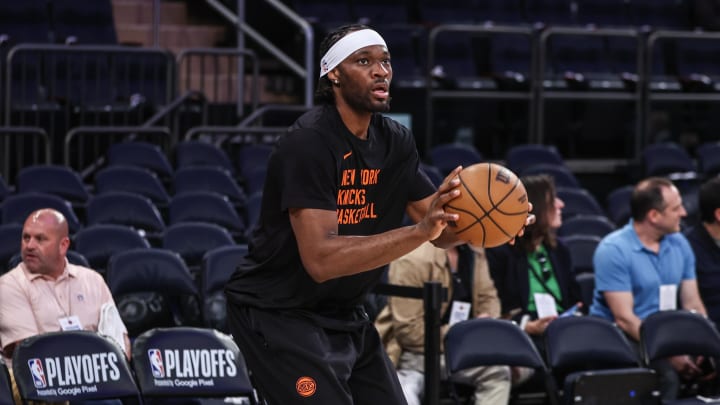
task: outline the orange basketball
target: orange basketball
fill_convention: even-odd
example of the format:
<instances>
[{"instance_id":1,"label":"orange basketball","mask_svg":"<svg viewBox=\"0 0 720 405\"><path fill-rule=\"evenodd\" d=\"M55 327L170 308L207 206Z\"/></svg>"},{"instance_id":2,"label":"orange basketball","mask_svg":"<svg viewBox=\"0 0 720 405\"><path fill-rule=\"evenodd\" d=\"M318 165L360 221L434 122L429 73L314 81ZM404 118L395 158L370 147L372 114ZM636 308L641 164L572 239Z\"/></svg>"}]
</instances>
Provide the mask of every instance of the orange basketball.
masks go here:
<instances>
[{"instance_id":1,"label":"orange basketball","mask_svg":"<svg viewBox=\"0 0 720 405\"><path fill-rule=\"evenodd\" d=\"M501 245L512 239L522 229L528 215L528 200L526 191L524 186L516 174L501 165L490 163L479 163L464 168L459 174L461 195L448 203L445 207L446 212L459 214L459 219L449 225L456 233L459 238L476 246L493 247Z\"/></svg>"}]
</instances>

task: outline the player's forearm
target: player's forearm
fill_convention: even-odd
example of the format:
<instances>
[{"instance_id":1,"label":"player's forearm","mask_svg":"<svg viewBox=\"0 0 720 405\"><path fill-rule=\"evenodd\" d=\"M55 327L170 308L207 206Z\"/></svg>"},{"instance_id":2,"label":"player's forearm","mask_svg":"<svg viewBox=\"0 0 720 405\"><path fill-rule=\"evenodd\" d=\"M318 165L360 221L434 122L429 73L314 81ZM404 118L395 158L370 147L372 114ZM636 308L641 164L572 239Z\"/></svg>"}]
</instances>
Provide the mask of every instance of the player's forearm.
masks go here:
<instances>
[{"instance_id":1,"label":"player's forearm","mask_svg":"<svg viewBox=\"0 0 720 405\"><path fill-rule=\"evenodd\" d=\"M366 236L352 236L330 235L316 243L312 250L304 251L301 247L301 256L304 267L312 278L317 282L322 282L336 278L368 271L387 264L396 259L410 252L425 242L429 240L429 235L416 225L398 228L381 234Z\"/></svg>"}]
</instances>

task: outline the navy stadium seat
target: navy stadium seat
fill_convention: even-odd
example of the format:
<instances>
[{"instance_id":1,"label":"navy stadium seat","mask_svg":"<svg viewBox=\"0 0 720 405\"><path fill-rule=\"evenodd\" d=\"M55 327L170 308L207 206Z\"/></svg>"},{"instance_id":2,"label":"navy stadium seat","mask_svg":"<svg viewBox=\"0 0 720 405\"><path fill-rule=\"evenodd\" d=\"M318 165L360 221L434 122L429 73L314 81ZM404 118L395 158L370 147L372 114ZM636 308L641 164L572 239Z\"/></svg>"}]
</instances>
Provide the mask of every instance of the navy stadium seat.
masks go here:
<instances>
[{"instance_id":1,"label":"navy stadium seat","mask_svg":"<svg viewBox=\"0 0 720 405\"><path fill-rule=\"evenodd\" d=\"M109 192L120 191L136 193L148 197L158 206L163 207L169 203L170 197L164 185L155 173L145 168L130 166L123 166L117 165L104 168L97 173L94 180L95 188L97 194L103 194Z\"/></svg>"},{"instance_id":2,"label":"navy stadium seat","mask_svg":"<svg viewBox=\"0 0 720 405\"><path fill-rule=\"evenodd\" d=\"M256 403L255 391L251 383L243 355L233 340L231 336L210 329L193 327L173 327L169 328L153 328L138 336L133 343L133 366L142 395L146 399L158 399L173 403L174 398L184 398L189 401L193 397L218 398L222 400L227 397L246 397L252 405Z\"/></svg>"},{"instance_id":3,"label":"navy stadium seat","mask_svg":"<svg viewBox=\"0 0 720 405\"><path fill-rule=\"evenodd\" d=\"M184 141L177 144L175 148L176 158L176 165L177 169L196 166L211 166L220 167L232 173L235 171L233 164L225 151L214 144L202 141Z\"/></svg>"},{"instance_id":4,"label":"navy stadium seat","mask_svg":"<svg viewBox=\"0 0 720 405\"><path fill-rule=\"evenodd\" d=\"M69 231L72 235L83 226L82 225L71 205L68 201L55 195L37 192L28 192L20 194L14 194L8 197L1 203L2 224L13 223L23 224L30 214L38 209L49 208L55 209L64 215L68 225Z\"/></svg>"},{"instance_id":5,"label":"navy stadium seat","mask_svg":"<svg viewBox=\"0 0 720 405\"><path fill-rule=\"evenodd\" d=\"M95 332L83 330L52 332L29 337L18 344L13 355L13 372L21 397L27 401L44 401L48 402L79 401L118 398L132 398L140 401L139 391L125 354L119 345Z\"/></svg>"},{"instance_id":6,"label":"navy stadium seat","mask_svg":"<svg viewBox=\"0 0 720 405\"><path fill-rule=\"evenodd\" d=\"M79 174L66 166L54 165L35 165L22 168L18 173L17 182L17 193L32 192L42 192L59 196L73 203L85 203L89 197L88 191Z\"/></svg>"},{"instance_id":7,"label":"navy stadium seat","mask_svg":"<svg viewBox=\"0 0 720 405\"><path fill-rule=\"evenodd\" d=\"M643 404L659 402L658 378L654 371L641 366L640 358L622 331L613 323L602 318L590 316L570 316L556 319L548 324L545 334L547 364L558 386L562 388L563 404L573 404L578 396L591 403Z\"/></svg>"},{"instance_id":8,"label":"navy stadium seat","mask_svg":"<svg viewBox=\"0 0 720 405\"><path fill-rule=\"evenodd\" d=\"M168 179L172 176L173 169L166 155L159 146L148 142L134 141L136 142L125 142L113 144L109 149L108 154L108 165L111 166L119 165L138 166L152 171L157 174L160 179Z\"/></svg>"},{"instance_id":9,"label":"navy stadium seat","mask_svg":"<svg viewBox=\"0 0 720 405\"><path fill-rule=\"evenodd\" d=\"M90 268L104 274L107 267L107 263L112 255L125 250L137 248L150 248L149 241L136 230L127 225L111 224L98 224L89 225L77 232L72 238L73 248L87 259Z\"/></svg>"},{"instance_id":10,"label":"navy stadium seat","mask_svg":"<svg viewBox=\"0 0 720 405\"><path fill-rule=\"evenodd\" d=\"M465 167L482 162L484 157L474 146L458 143L445 144L437 145L431 148L430 155L431 164L439 169L442 174L446 175L458 166L461 165Z\"/></svg>"},{"instance_id":11,"label":"navy stadium seat","mask_svg":"<svg viewBox=\"0 0 720 405\"><path fill-rule=\"evenodd\" d=\"M214 249L207 251L203 257L201 279L201 298L203 309L203 318L205 326L220 330L224 332L228 332L226 317L226 300L224 292L224 288L239 265L248 252L248 246L245 244L237 244L218 247Z\"/></svg>"},{"instance_id":12,"label":"navy stadium seat","mask_svg":"<svg viewBox=\"0 0 720 405\"><path fill-rule=\"evenodd\" d=\"M201 222L178 222L167 227L163 236L162 247L180 254L191 272L195 272L199 271L203 256L207 252L221 246L234 245L235 241L229 232L224 228L216 224Z\"/></svg>"}]
</instances>

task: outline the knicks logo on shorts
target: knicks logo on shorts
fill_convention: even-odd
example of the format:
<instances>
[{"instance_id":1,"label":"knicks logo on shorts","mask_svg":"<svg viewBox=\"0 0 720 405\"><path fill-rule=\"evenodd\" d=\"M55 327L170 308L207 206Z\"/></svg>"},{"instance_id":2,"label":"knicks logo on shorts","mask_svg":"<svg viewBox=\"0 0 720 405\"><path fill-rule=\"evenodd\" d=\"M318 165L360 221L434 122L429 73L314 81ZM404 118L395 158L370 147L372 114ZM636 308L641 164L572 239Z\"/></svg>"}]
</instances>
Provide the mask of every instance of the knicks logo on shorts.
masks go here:
<instances>
[{"instance_id":1,"label":"knicks logo on shorts","mask_svg":"<svg viewBox=\"0 0 720 405\"><path fill-rule=\"evenodd\" d=\"M313 395L316 391L316 383L314 379L308 376L304 376L299 378L296 382L296 390L299 395L303 397L309 397Z\"/></svg>"}]
</instances>

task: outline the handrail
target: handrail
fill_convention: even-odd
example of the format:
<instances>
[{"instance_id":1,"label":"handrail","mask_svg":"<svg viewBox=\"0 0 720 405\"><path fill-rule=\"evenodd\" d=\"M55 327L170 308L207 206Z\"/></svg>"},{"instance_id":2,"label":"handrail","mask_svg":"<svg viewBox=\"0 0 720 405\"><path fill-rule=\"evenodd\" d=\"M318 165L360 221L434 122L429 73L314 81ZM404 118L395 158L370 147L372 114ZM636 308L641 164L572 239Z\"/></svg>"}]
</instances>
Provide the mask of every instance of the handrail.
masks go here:
<instances>
[{"instance_id":1,"label":"handrail","mask_svg":"<svg viewBox=\"0 0 720 405\"><path fill-rule=\"evenodd\" d=\"M190 90L185 93L181 96L159 110L151 117L142 124L141 127L151 127L158 123L160 120L183 104L186 101L192 98L196 98L205 103L205 97L203 93L195 90Z\"/></svg>"},{"instance_id":2,"label":"handrail","mask_svg":"<svg viewBox=\"0 0 720 405\"><path fill-rule=\"evenodd\" d=\"M45 153L44 161L47 165L51 163L52 151L48 134L43 128L37 127L7 126L2 126L0 129L0 135L7 134L17 134L37 136L41 139L44 144L43 152ZM2 164L0 168L0 174L5 173L6 176L9 173L11 160L8 155L12 152L9 149L9 139L2 139L2 146L0 149L4 151L4 155L1 160Z\"/></svg>"},{"instance_id":3,"label":"handrail","mask_svg":"<svg viewBox=\"0 0 720 405\"><path fill-rule=\"evenodd\" d=\"M535 82L536 100L536 131L535 142L542 144L545 140L544 133L544 105L546 98L545 93L553 93L544 89L548 38L552 36L579 36L602 37L615 37L635 39L637 43L636 66L636 73L639 81L643 80L644 63L643 52L644 54L643 39L638 30L631 28L599 28L592 26L586 27L549 27L540 32L538 48L537 78ZM642 82L638 84L631 94L626 91L609 94L594 92L568 91L561 94L568 99L581 99L583 95L587 99L619 100L628 99L635 102L636 121L635 126L635 155L638 155L641 147L640 140L642 129L642 93L643 89Z\"/></svg>"},{"instance_id":4,"label":"handrail","mask_svg":"<svg viewBox=\"0 0 720 405\"><path fill-rule=\"evenodd\" d=\"M255 121L262 117L267 112L276 110L279 111L303 112L308 110L308 107L304 106L295 105L273 104L267 104L253 111L238 124L239 127L243 127L252 125Z\"/></svg>"},{"instance_id":5,"label":"handrail","mask_svg":"<svg viewBox=\"0 0 720 405\"><path fill-rule=\"evenodd\" d=\"M216 134L225 135L230 133L233 134L256 134L260 135L264 134L283 133L287 131L287 127L250 127L228 126L196 126L188 130L185 135L183 140L192 140L197 136L204 134Z\"/></svg>"},{"instance_id":6,"label":"handrail","mask_svg":"<svg viewBox=\"0 0 720 405\"><path fill-rule=\"evenodd\" d=\"M644 75L645 79L643 89L645 103L642 116L646 122L643 128L642 141L645 146L649 141L650 133L649 123L651 108L652 92L650 88L650 78L652 77L653 61L653 50L657 41L664 39L687 39L710 40L720 40L720 33L716 32L710 32L699 30L688 31L672 30L657 30L652 32L648 35L647 42L645 66ZM720 100L720 96L716 93L690 93L686 92L681 94L665 95L668 99L674 98L679 101L709 101L716 102Z\"/></svg>"},{"instance_id":7,"label":"handrail","mask_svg":"<svg viewBox=\"0 0 720 405\"><path fill-rule=\"evenodd\" d=\"M238 29L249 36L286 66L298 76L306 82L304 103L307 107L312 105L312 60L314 41L314 36L312 28L309 23L303 19L286 6L279 1L275 0L264 0L270 5L302 29L306 40L305 49L305 66L304 68L251 27L239 19L234 13L218 0L205 0L213 9L234 25ZM239 7L244 6L243 0L239 0Z\"/></svg>"}]
</instances>

